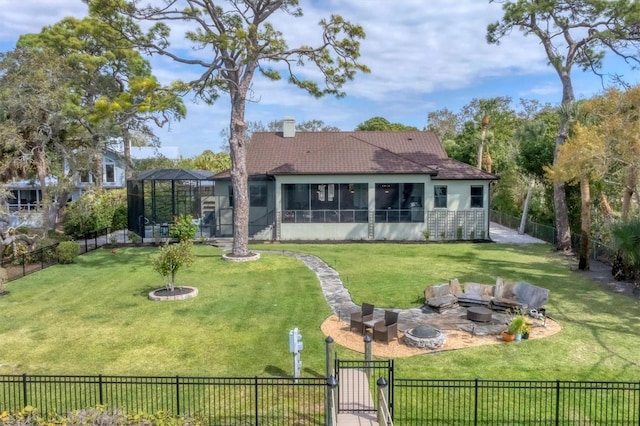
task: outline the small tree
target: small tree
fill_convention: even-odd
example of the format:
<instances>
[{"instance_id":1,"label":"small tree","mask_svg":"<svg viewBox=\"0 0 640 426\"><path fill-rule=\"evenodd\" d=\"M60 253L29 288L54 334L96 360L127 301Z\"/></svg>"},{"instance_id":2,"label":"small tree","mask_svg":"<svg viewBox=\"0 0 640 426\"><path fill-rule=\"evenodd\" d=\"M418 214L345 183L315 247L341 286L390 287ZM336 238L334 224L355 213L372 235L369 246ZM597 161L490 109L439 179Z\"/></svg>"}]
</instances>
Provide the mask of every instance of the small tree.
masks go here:
<instances>
[{"instance_id":1,"label":"small tree","mask_svg":"<svg viewBox=\"0 0 640 426\"><path fill-rule=\"evenodd\" d=\"M171 244L161 247L158 254L151 256L151 262L153 267L163 278L170 277L170 281L167 287L170 291L173 291L175 286L175 275L182 266L189 266L193 264L194 259L192 251L192 242L184 240L177 244Z\"/></svg>"}]
</instances>

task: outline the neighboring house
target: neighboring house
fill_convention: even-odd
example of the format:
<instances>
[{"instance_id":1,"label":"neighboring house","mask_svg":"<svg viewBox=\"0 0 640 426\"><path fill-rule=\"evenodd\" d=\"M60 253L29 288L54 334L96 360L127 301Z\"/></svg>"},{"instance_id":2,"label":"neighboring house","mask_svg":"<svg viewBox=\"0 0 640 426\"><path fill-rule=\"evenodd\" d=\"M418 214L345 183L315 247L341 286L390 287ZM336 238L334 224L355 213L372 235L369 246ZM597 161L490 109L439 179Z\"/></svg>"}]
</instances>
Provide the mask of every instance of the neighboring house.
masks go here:
<instances>
[{"instance_id":1,"label":"neighboring house","mask_svg":"<svg viewBox=\"0 0 640 426\"><path fill-rule=\"evenodd\" d=\"M422 240L426 237L431 240L489 239L489 215L490 185L497 177L469 165L450 159L435 133L423 131L379 132L356 131L348 132L296 132L293 119L285 118L284 131L275 133L254 132L247 148L247 168L249 179L250 217L250 237L256 239L295 240ZM215 175L217 204L218 236L232 235L232 219L233 199L229 171Z\"/></svg>"},{"instance_id":2,"label":"neighboring house","mask_svg":"<svg viewBox=\"0 0 640 426\"><path fill-rule=\"evenodd\" d=\"M103 178L102 186L107 189L126 188L125 170L125 166L123 154L124 150L121 143L117 143L103 152L103 168L102 172ZM135 162L137 160L165 157L165 158L176 161L180 159L178 147L173 146L165 147L132 147L130 149L131 160ZM83 189L94 185L94 176L87 171L79 173L77 186L80 191L72 199L77 198Z\"/></svg>"},{"instance_id":3,"label":"neighboring house","mask_svg":"<svg viewBox=\"0 0 640 426\"><path fill-rule=\"evenodd\" d=\"M37 209L41 204L41 194L39 181L31 180L16 180L2 184L14 195L13 199L8 200L8 212L23 212ZM123 152L123 147L121 143L116 143L103 152L102 169L103 180L102 186L107 189L126 188ZM131 147L131 157L133 161L158 157L162 156L175 161L180 158L178 147ZM77 199L81 194L83 190L94 185L94 176L87 171L77 173L75 185L76 189L70 195L71 200ZM57 179L53 177L47 177L47 186L57 185Z\"/></svg>"}]
</instances>

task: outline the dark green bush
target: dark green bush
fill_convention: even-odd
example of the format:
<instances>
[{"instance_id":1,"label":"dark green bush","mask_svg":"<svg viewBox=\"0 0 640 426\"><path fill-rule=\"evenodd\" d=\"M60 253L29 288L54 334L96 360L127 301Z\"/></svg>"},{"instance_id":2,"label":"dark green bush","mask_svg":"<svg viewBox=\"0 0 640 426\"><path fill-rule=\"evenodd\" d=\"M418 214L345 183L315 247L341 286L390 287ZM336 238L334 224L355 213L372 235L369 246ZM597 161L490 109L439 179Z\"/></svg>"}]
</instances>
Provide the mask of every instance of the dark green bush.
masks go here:
<instances>
[{"instance_id":1,"label":"dark green bush","mask_svg":"<svg viewBox=\"0 0 640 426\"><path fill-rule=\"evenodd\" d=\"M56 253L59 259L59 263L68 264L74 263L76 259L80 252L80 247L78 243L74 241L64 241L59 244L56 250Z\"/></svg>"}]
</instances>

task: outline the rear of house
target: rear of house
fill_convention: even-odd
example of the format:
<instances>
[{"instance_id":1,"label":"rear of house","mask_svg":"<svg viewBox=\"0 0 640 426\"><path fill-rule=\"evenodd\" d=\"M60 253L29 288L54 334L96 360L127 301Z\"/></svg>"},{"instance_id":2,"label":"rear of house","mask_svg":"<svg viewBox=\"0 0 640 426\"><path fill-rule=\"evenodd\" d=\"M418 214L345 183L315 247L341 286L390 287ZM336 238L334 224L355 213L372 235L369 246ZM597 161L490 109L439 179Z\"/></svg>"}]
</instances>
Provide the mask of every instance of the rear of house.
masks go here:
<instances>
[{"instance_id":1,"label":"rear of house","mask_svg":"<svg viewBox=\"0 0 640 426\"><path fill-rule=\"evenodd\" d=\"M288 241L295 240L461 240L488 239L490 183L496 176L448 158L435 133L418 131L398 132L296 132L293 119L285 119L283 132L258 132L253 134L247 149L247 169L249 177L250 215L250 238ZM217 204L218 236L231 236L233 231L232 215L233 197L229 172L215 175Z\"/></svg>"}]
</instances>

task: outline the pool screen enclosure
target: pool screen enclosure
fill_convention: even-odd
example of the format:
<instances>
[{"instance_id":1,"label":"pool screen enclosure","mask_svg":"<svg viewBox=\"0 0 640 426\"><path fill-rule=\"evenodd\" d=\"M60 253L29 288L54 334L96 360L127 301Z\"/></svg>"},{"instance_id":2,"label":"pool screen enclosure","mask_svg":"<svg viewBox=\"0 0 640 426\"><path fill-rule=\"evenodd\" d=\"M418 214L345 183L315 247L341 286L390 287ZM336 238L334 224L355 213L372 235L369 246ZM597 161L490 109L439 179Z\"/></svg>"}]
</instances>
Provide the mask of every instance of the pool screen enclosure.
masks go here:
<instances>
[{"instance_id":1,"label":"pool screen enclosure","mask_svg":"<svg viewBox=\"0 0 640 426\"><path fill-rule=\"evenodd\" d=\"M175 217L181 215L191 215L195 224L199 226L199 236L215 236L215 208L212 202L214 193L212 180L213 172L197 170L171 169L159 169L142 172L135 178L127 181L128 219L128 229L143 238L167 237L169 229L173 222Z\"/></svg>"}]
</instances>

